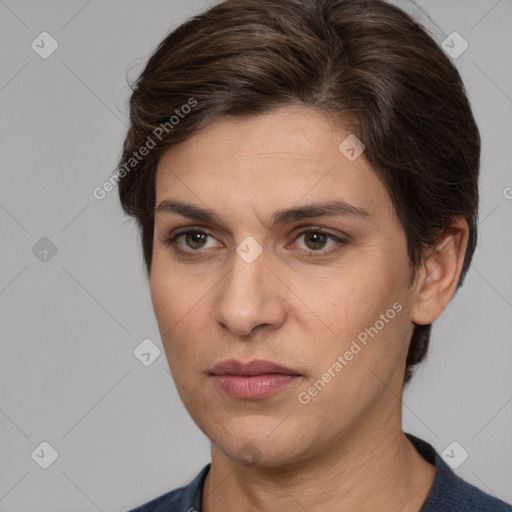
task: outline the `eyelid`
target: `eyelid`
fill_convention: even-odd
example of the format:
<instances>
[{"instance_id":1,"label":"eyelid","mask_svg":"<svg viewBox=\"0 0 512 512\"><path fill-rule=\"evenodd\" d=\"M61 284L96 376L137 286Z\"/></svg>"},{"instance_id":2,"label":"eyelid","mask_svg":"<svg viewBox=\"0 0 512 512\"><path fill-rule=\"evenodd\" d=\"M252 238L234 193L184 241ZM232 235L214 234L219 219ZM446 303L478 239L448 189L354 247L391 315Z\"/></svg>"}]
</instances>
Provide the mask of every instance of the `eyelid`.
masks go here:
<instances>
[{"instance_id":1,"label":"eyelid","mask_svg":"<svg viewBox=\"0 0 512 512\"><path fill-rule=\"evenodd\" d=\"M341 236L345 238L349 238L349 235L338 230L334 230L338 232L338 234L331 233L329 228L315 224L303 224L293 228L291 231L292 235L294 233L299 234L305 231L314 230L321 231L334 236ZM213 236L210 231L211 228L210 225L205 225L200 222L192 225L184 225L183 227L179 227L171 231L171 235L175 235L188 232L189 231L201 231ZM223 232L225 230L221 229L219 231ZM219 230L216 227L215 230Z\"/></svg>"},{"instance_id":2,"label":"eyelid","mask_svg":"<svg viewBox=\"0 0 512 512\"><path fill-rule=\"evenodd\" d=\"M308 226L302 226L298 227L292 232L296 233L293 235L295 238L305 233L310 232L319 232L326 235L331 236L338 239L348 240L350 239L349 235L339 231L336 233L331 232L330 228L323 227L314 225Z\"/></svg>"}]
</instances>

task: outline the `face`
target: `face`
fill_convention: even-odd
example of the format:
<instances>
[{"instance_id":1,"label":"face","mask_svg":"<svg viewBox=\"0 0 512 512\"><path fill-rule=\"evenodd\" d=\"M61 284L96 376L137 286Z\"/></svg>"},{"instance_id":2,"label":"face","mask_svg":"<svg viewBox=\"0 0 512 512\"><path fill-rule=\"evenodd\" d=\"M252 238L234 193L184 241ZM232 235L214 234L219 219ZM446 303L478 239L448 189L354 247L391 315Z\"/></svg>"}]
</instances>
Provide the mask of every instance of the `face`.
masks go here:
<instances>
[{"instance_id":1,"label":"face","mask_svg":"<svg viewBox=\"0 0 512 512\"><path fill-rule=\"evenodd\" d=\"M321 455L357 433L380 432L399 417L399 402L408 344L412 332L411 311L414 296L409 285L410 270L405 239L388 194L363 154L354 160L349 146L338 147L350 132L334 125L327 118L305 108L286 107L258 117L240 119L226 118L215 121L163 155L157 168L155 229L151 279L152 300L168 362L179 393L191 417L223 455L238 462L256 456L260 465L277 466ZM219 367L220 362L239 362Z\"/></svg>"}]
</instances>

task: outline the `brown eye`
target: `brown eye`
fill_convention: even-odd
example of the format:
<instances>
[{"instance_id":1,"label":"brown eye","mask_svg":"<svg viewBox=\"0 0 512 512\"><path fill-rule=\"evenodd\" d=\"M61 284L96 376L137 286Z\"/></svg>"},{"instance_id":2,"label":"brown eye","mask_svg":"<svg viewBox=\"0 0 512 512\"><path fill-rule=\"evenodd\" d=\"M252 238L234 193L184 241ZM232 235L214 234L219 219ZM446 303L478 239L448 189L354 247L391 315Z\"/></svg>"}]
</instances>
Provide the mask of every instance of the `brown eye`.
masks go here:
<instances>
[{"instance_id":1,"label":"brown eye","mask_svg":"<svg viewBox=\"0 0 512 512\"><path fill-rule=\"evenodd\" d=\"M322 249L325 245L327 241L327 235L317 232L309 232L304 234L304 240L306 245L309 249L316 250Z\"/></svg>"},{"instance_id":2,"label":"brown eye","mask_svg":"<svg viewBox=\"0 0 512 512\"><path fill-rule=\"evenodd\" d=\"M191 231L192 232L185 233L184 239L187 246L193 249L198 249L202 248L207 240L208 236L207 234L199 232L195 232Z\"/></svg>"},{"instance_id":3,"label":"brown eye","mask_svg":"<svg viewBox=\"0 0 512 512\"><path fill-rule=\"evenodd\" d=\"M222 247L222 244L217 241L212 235L207 232L197 229L188 229L176 233L172 233L165 239L164 243L172 248L179 257L199 257L211 252L211 250Z\"/></svg>"},{"instance_id":4,"label":"brown eye","mask_svg":"<svg viewBox=\"0 0 512 512\"><path fill-rule=\"evenodd\" d=\"M304 231L298 235L294 242L295 247L300 250L298 255L305 255L308 259L312 257L326 257L339 251L348 243L348 239L342 239L330 233L318 230L319 229L310 229Z\"/></svg>"}]
</instances>

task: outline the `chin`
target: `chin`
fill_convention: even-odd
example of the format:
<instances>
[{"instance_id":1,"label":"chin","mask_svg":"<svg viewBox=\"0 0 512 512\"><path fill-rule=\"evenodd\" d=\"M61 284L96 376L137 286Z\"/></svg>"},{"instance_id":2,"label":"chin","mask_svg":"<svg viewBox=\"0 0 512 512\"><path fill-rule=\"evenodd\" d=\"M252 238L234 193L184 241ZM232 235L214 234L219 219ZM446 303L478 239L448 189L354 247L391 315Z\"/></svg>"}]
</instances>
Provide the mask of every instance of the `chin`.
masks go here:
<instances>
[{"instance_id":1,"label":"chin","mask_svg":"<svg viewBox=\"0 0 512 512\"><path fill-rule=\"evenodd\" d=\"M222 437L215 439L216 436L209 436L215 446L222 454L235 462L248 467L254 466L265 467L280 467L297 461L301 458L302 450L299 454L298 449L304 441L295 438L289 430L284 428L281 432L274 426L266 430L257 429L253 427L244 429L239 427L237 430L229 429L231 436L225 432L217 432Z\"/></svg>"},{"instance_id":2,"label":"chin","mask_svg":"<svg viewBox=\"0 0 512 512\"><path fill-rule=\"evenodd\" d=\"M292 452L294 446L273 446L267 441L266 443L254 441L242 442L236 446L222 447L218 447L225 456L245 467L254 467L273 468L282 467L294 462L298 459L297 455Z\"/></svg>"}]
</instances>

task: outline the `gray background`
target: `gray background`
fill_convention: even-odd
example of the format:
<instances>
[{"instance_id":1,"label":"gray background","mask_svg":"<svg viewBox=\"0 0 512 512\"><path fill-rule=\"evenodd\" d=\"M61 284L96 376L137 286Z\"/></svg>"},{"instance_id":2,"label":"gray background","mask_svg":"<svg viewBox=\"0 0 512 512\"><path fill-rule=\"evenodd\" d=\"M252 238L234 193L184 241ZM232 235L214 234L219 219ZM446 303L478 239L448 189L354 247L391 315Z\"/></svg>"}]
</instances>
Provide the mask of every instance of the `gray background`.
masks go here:
<instances>
[{"instance_id":1,"label":"gray background","mask_svg":"<svg viewBox=\"0 0 512 512\"><path fill-rule=\"evenodd\" d=\"M141 69L148 55L170 29L208 6L204 0L184 1L28 1L0 0L1 67L0 74L0 165L1 171L0 206L2 261L0 272L1 344L0 373L0 512L123 511L188 482L209 459L209 444L180 404L163 352L150 366L143 366L132 351L147 337L161 348L134 226L122 216L115 189L102 202L94 198L91 190L105 182L116 165L126 128L127 75L132 80ZM422 0L418 2L445 35L457 30L469 43L469 49L455 60L466 84L483 137L479 247L465 284L435 327L430 353L404 397L404 429L429 441L440 453L454 440L466 449L470 456L455 472L489 493L512 502L512 375L510 371L512 318L512 176L510 170L510 139L512 124L512 73L510 67L512 0ZM48 59L42 59L30 46L42 31L48 31L60 46ZM45 440L58 451L58 459L47 469L42 469L30 455ZM41 261L31 249L46 236L58 249Z\"/></svg>"}]
</instances>

